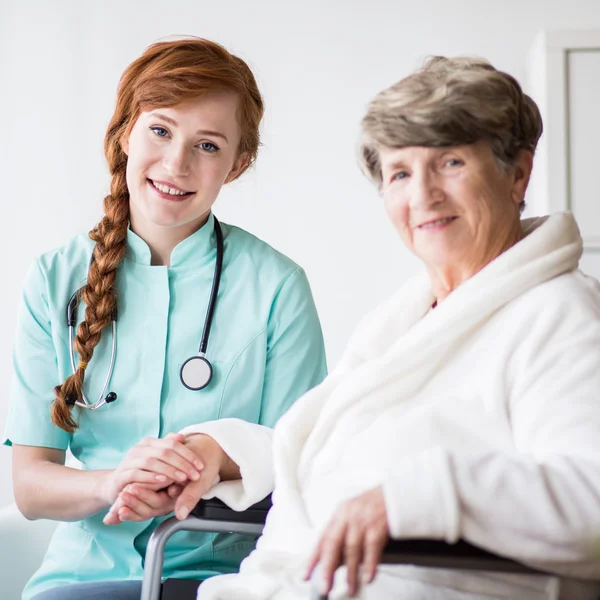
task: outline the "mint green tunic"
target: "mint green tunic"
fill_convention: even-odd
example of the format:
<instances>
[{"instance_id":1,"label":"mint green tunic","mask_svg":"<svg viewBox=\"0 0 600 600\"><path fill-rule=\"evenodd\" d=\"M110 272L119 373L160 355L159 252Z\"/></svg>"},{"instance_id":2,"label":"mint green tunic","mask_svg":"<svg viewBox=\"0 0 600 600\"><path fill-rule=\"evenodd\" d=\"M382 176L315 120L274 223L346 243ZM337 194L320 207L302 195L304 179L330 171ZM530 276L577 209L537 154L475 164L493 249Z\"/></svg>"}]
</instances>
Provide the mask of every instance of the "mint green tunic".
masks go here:
<instances>
[{"instance_id":1,"label":"mint green tunic","mask_svg":"<svg viewBox=\"0 0 600 600\"><path fill-rule=\"evenodd\" d=\"M215 373L208 387L200 391L187 390L178 379L182 363L198 351L214 273L216 250L213 215L206 224L172 251L171 266L151 266L150 249L144 241L129 230L127 255L118 272L117 360L109 389L119 394L115 402L96 411L78 410L79 428L72 436L53 425L49 418L54 386L71 373L65 312L69 296L85 282L93 244L86 235L80 235L58 250L46 253L33 263L26 280L14 347L14 370L11 404L4 443L69 449L87 470L116 468L129 449L145 437L161 437L191 424L232 416L271 427L299 396L324 380L326 367L322 333L307 279L301 267L242 229L223 224L224 254L222 278L207 351ZM161 519L109 527L102 524L106 510L78 522L59 524L41 567L27 585L22 598L26 600L48 588L78 582L142 578L145 552L149 537ZM252 546L252 540L243 536L180 532L166 546L164 577L204 578L219 573L234 572ZM110 358L111 333L107 327L86 372L85 391L93 402L102 389ZM83 317L84 306L80 306L78 318Z\"/></svg>"}]
</instances>

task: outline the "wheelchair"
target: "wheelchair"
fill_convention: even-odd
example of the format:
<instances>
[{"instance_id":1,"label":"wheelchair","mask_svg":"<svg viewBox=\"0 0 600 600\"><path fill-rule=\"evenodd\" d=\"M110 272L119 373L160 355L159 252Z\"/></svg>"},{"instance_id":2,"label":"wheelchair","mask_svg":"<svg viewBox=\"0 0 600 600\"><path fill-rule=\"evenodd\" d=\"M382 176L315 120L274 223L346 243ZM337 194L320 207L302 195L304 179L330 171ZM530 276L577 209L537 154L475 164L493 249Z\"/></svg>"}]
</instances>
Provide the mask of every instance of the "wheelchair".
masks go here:
<instances>
[{"instance_id":1,"label":"wheelchair","mask_svg":"<svg viewBox=\"0 0 600 600\"><path fill-rule=\"evenodd\" d=\"M271 495L242 512L234 511L218 499L202 500L185 520L180 521L172 517L161 523L153 533L147 547L141 596L141 600L161 600L161 584L165 545L171 536L181 530L218 533L235 533L259 536L263 529L267 513L271 507ZM541 571L535 570L510 559L496 555L461 540L455 544L429 540L390 540L385 548L381 563L386 564L408 564L417 566L450 569L490 571L520 574L532 574L543 575ZM197 585L189 586L189 581L186 589L178 592L176 597L180 600L195 600ZM327 600L327 596L321 596L318 600Z\"/></svg>"}]
</instances>

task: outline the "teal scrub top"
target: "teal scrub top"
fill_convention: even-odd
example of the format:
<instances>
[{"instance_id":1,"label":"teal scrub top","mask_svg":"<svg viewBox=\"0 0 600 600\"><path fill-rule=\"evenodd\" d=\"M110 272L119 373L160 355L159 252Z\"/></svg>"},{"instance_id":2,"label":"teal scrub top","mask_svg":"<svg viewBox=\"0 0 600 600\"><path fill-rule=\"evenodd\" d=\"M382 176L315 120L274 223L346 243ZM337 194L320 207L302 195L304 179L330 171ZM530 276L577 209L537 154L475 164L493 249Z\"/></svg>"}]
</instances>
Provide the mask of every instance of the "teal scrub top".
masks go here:
<instances>
[{"instance_id":1,"label":"teal scrub top","mask_svg":"<svg viewBox=\"0 0 600 600\"><path fill-rule=\"evenodd\" d=\"M71 373L65 308L72 293L85 283L93 244L86 235L79 235L63 247L42 255L32 265L25 283L14 348L14 372L10 408L4 443L56 448L71 451L87 470L116 468L129 449L145 437L161 437L189 425L231 416L271 427L299 396L325 379L326 365L322 333L307 278L300 267L265 243L237 227L223 224L224 254L222 277L206 355L213 365L213 378L208 387L200 391L187 390L178 377L182 362L198 352L214 274L216 251L213 214L203 227L174 248L170 266L152 266L148 244L129 230L126 256L117 274L118 307L116 364L109 388L119 394L116 402L95 411L77 409L79 427L72 436L52 424L50 417L53 389ZM128 522L108 527L102 523L106 510L78 522L61 523L54 534L45 559L22 593L25 600L51 587L78 582L142 578L148 538L163 518L139 523ZM180 532L167 543L163 576L200 579L221 573L235 572L254 544L247 536ZM84 388L89 399L95 401L103 386L111 356L111 329L106 328L86 372ZM78 316L81 321L85 307L80 305Z\"/></svg>"}]
</instances>

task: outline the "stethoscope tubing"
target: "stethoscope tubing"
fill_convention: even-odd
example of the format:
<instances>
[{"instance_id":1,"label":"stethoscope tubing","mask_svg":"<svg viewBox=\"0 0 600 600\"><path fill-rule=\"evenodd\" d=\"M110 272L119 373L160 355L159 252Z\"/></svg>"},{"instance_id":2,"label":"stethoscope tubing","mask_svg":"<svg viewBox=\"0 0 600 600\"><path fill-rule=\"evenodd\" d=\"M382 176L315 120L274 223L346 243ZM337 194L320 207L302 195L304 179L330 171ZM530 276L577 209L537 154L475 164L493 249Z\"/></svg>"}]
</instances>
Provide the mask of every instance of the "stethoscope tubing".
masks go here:
<instances>
[{"instance_id":1,"label":"stethoscope tubing","mask_svg":"<svg viewBox=\"0 0 600 600\"><path fill-rule=\"evenodd\" d=\"M183 385L190 390L200 390L207 386L212 376L212 365L205 357L220 284L222 270L224 247L222 230L219 222L214 216L214 227L217 245L215 269L209 301L198 355L209 367L210 372L206 383L200 387L191 387L184 379L182 372L180 372L180 378ZM74 405L91 410L97 410L111 401L105 394L111 381L116 360L117 344L117 317L116 310L112 317L112 334L111 357L107 373L102 390L97 400L93 403L87 398L82 388L81 399L75 399ZM70 361L73 374L77 371L74 348L75 329L77 322L76 312L81 294L81 288L71 296L67 306L67 322L68 328ZM113 401L117 395L111 393ZM94 259L92 254L90 265ZM195 358L191 357L186 363Z\"/></svg>"},{"instance_id":2,"label":"stethoscope tubing","mask_svg":"<svg viewBox=\"0 0 600 600\"><path fill-rule=\"evenodd\" d=\"M116 357L117 342L116 333L116 319L112 319L112 335L111 358L103 388L96 402L92 403L87 398L82 388L81 392L82 400L76 400L75 405L92 410L96 410L106 404L105 394L111 379L114 368ZM76 371L74 352L74 326L69 324L69 337L70 359L73 375Z\"/></svg>"},{"instance_id":3,"label":"stethoscope tubing","mask_svg":"<svg viewBox=\"0 0 600 600\"><path fill-rule=\"evenodd\" d=\"M214 229L216 237L216 242L217 246L216 253L216 262L208 308L205 320L201 341L199 348L199 356L204 357L206 352L214 313L216 305L218 292L221 278L223 258L223 236L219 221L214 217Z\"/></svg>"}]
</instances>

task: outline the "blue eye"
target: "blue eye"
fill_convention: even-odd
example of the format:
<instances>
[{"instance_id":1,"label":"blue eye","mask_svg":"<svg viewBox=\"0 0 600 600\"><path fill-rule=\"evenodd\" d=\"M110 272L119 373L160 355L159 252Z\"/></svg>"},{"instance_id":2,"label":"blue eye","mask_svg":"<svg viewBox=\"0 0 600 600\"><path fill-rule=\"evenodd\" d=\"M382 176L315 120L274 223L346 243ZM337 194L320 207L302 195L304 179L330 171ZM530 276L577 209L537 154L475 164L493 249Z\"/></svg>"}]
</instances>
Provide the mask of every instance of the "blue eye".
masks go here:
<instances>
[{"instance_id":1,"label":"blue eye","mask_svg":"<svg viewBox=\"0 0 600 600\"><path fill-rule=\"evenodd\" d=\"M158 136L161 137L165 137L168 135L168 131L164 128L159 126L153 126L149 128L152 131Z\"/></svg>"},{"instance_id":2,"label":"blue eye","mask_svg":"<svg viewBox=\"0 0 600 600\"><path fill-rule=\"evenodd\" d=\"M452 167L456 166L460 166L464 163L460 160L455 158L451 158L446 160L446 165Z\"/></svg>"},{"instance_id":3,"label":"blue eye","mask_svg":"<svg viewBox=\"0 0 600 600\"><path fill-rule=\"evenodd\" d=\"M405 171L399 171L392 176L392 181L397 180L406 179L404 178L408 177L408 173Z\"/></svg>"},{"instance_id":4,"label":"blue eye","mask_svg":"<svg viewBox=\"0 0 600 600\"><path fill-rule=\"evenodd\" d=\"M219 149L216 145L210 142L202 142L197 146L201 149L207 152L212 153L217 152Z\"/></svg>"}]
</instances>

